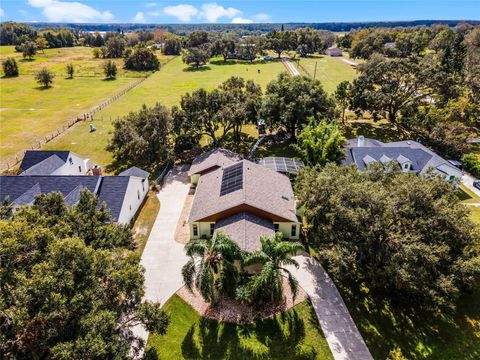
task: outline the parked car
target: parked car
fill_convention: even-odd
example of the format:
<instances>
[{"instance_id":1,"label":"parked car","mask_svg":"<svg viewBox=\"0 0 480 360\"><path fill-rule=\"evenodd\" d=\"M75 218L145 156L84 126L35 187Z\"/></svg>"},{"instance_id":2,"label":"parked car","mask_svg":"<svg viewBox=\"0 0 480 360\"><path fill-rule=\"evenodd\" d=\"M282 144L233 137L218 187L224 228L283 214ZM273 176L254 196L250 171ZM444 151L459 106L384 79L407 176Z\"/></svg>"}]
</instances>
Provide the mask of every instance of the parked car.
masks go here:
<instances>
[{"instance_id":1,"label":"parked car","mask_svg":"<svg viewBox=\"0 0 480 360\"><path fill-rule=\"evenodd\" d=\"M474 180L473 185L475 187L480 190L480 180L478 179L476 180Z\"/></svg>"},{"instance_id":2,"label":"parked car","mask_svg":"<svg viewBox=\"0 0 480 360\"><path fill-rule=\"evenodd\" d=\"M274 58L271 56L268 55L264 57L264 60L269 61L273 61Z\"/></svg>"}]
</instances>

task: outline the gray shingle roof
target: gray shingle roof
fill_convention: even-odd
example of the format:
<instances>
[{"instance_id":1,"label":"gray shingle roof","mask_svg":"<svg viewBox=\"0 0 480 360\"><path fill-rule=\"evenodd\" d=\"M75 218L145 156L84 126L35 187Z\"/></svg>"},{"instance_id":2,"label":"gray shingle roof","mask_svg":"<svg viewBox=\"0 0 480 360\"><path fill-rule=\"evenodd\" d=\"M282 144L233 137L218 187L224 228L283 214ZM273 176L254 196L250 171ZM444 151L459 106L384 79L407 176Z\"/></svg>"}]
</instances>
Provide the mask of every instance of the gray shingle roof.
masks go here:
<instances>
[{"instance_id":1,"label":"gray shingle roof","mask_svg":"<svg viewBox=\"0 0 480 360\"><path fill-rule=\"evenodd\" d=\"M71 151L54 151L32 150L27 150L21 163L20 168L23 172L24 171L54 155L57 155L65 164Z\"/></svg>"},{"instance_id":2,"label":"gray shingle roof","mask_svg":"<svg viewBox=\"0 0 480 360\"><path fill-rule=\"evenodd\" d=\"M200 221L205 218L222 213L238 206L244 205L261 211L283 219L285 221L298 222L295 212L295 202L293 190L290 181L288 177L284 175L247 160L242 160L243 172L243 183L242 188L220 196L221 183L224 169L222 168L202 175L199 180L189 216L188 222Z\"/></svg>"},{"instance_id":3,"label":"gray shingle roof","mask_svg":"<svg viewBox=\"0 0 480 360\"><path fill-rule=\"evenodd\" d=\"M221 167L225 167L233 164L242 159L241 156L231 151L221 148L215 148L200 155L196 157L193 161L188 173L189 176L203 172L209 170Z\"/></svg>"},{"instance_id":4,"label":"gray shingle roof","mask_svg":"<svg viewBox=\"0 0 480 360\"><path fill-rule=\"evenodd\" d=\"M371 161L379 161L383 157L387 157L395 160L399 159L402 160L405 158L409 159L412 163L412 171L422 171L428 162L433 156L421 149L415 149L404 147L359 147L350 149L353 161L360 170L364 170L368 167L364 160L365 158L374 159Z\"/></svg>"},{"instance_id":5,"label":"gray shingle roof","mask_svg":"<svg viewBox=\"0 0 480 360\"><path fill-rule=\"evenodd\" d=\"M99 189L97 191L100 203L104 201L109 209L110 213L115 222L118 220L127 189L130 178L125 176L103 176Z\"/></svg>"},{"instance_id":6,"label":"gray shingle roof","mask_svg":"<svg viewBox=\"0 0 480 360\"><path fill-rule=\"evenodd\" d=\"M241 212L235 215L219 220L215 225L215 232L221 232L227 235L239 245L241 249L249 252L254 251L260 248L260 236L270 236L274 235L274 229L273 222L247 212Z\"/></svg>"},{"instance_id":7,"label":"gray shingle roof","mask_svg":"<svg viewBox=\"0 0 480 360\"><path fill-rule=\"evenodd\" d=\"M58 155L54 154L40 162L27 169L19 175L49 175L59 168L65 164L65 161L58 156Z\"/></svg>"},{"instance_id":8,"label":"gray shingle roof","mask_svg":"<svg viewBox=\"0 0 480 360\"><path fill-rule=\"evenodd\" d=\"M127 189L130 177L124 176L107 176L103 177L93 176L53 176L0 176L0 201L8 196L9 200L16 203L18 205L29 204L34 201L35 196L41 193L60 192L65 198L67 205L72 206L78 201L81 189L86 189L92 192L96 192L99 199L99 203L105 202L114 221L118 220Z\"/></svg>"},{"instance_id":9,"label":"gray shingle roof","mask_svg":"<svg viewBox=\"0 0 480 360\"><path fill-rule=\"evenodd\" d=\"M146 171L135 166L133 166L128 169L120 173L119 176L132 176L139 177L145 179L149 177L150 173Z\"/></svg>"}]
</instances>

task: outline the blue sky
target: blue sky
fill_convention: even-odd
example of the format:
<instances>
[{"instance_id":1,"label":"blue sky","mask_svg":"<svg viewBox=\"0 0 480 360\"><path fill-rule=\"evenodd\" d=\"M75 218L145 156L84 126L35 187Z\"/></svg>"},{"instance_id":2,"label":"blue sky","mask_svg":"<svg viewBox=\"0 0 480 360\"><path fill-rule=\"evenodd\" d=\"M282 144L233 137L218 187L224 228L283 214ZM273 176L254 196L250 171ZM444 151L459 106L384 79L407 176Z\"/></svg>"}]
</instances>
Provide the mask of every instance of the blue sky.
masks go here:
<instances>
[{"instance_id":1,"label":"blue sky","mask_svg":"<svg viewBox=\"0 0 480 360\"><path fill-rule=\"evenodd\" d=\"M480 0L335 0L286 1L270 0L217 1L203 0L162 1L148 0L2 0L0 4L0 20L51 22L125 22L148 23L203 23L296 22L384 21L429 19L454 20L461 19L480 20Z\"/></svg>"}]
</instances>

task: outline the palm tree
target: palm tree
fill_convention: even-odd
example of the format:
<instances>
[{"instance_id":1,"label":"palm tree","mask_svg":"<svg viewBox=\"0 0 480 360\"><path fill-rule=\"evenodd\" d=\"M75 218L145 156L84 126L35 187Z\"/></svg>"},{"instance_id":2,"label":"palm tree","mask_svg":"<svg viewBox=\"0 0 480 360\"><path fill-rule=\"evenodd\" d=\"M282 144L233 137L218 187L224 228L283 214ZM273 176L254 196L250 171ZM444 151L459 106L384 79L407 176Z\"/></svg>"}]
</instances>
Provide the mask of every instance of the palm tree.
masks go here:
<instances>
[{"instance_id":1,"label":"palm tree","mask_svg":"<svg viewBox=\"0 0 480 360\"><path fill-rule=\"evenodd\" d=\"M238 282L238 271L234 264L235 260L242 261L242 253L238 245L226 235L221 233L216 233L212 238L193 240L185 245L186 254L191 258L182 268L182 274L185 284L191 292L194 285L199 291L203 298L208 302L216 302L219 293L233 296Z\"/></svg>"},{"instance_id":2,"label":"palm tree","mask_svg":"<svg viewBox=\"0 0 480 360\"><path fill-rule=\"evenodd\" d=\"M247 256L243 265L262 264L262 269L259 274L253 276L247 287L248 290L241 288L237 291L237 297L244 298L246 293L250 293L254 299L264 298L270 295L272 303L278 303L281 299L283 291L283 274L287 274L288 283L293 295L294 300L298 292L298 283L294 276L287 269L282 266L289 265L299 266L297 261L292 258L299 251L305 248L298 242L283 241L283 233L277 232L273 237L261 237L261 248Z\"/></svg>"}]
</instances>

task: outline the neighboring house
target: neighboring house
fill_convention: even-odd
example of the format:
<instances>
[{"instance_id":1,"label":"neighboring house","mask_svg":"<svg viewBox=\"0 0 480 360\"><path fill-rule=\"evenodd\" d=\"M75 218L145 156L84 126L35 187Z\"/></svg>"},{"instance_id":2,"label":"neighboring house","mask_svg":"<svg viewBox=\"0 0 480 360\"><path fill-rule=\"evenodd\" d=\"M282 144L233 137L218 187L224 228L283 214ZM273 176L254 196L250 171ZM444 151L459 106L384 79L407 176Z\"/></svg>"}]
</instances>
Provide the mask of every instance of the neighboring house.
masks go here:
<instances>
[{"instance_id":1,"label":"neighboring house","mask_svg":"<svg viewBox=\"0 0 480 360\"><path fill-rule=\"evenodd\" d=\"M27 150L24 156L20 166L22 176L29 175L86 175L92 167L90 159L85 159L70 151L51 151Z\"/></svg>"},{"instance_id":2,"label":"neighboring house","mask_svg":"<svg viewBox=\"0 0 480 360\"><path fill-rule=\"evenodd\" d=\"M337 47L333 46L328 48L327 48L325 52L328 55L334 57L338 57L343 55L343 50Z\"/></svg>"},{"instance_id":3,"label":"neighboring house","mask_svg":"<svg viewBox=\"0 0 480 360\"><path fill-rule=\"evenodd\" d=\"M212 237L216 232L222 232L238 243L242 250L252 251L260 248L260 236L269 236L279 231L288 239L299 239L300 231L300 223L293 190L289 178L282 174L248 160L238 160L232 164L233 158L229 156L224 166L220 165L216 161L212 161L212 154L205 156L203 162L197 161L190 172L192 176L197 176L199 169L203 170L198 178L196 190L187 222L190 226L191 239Z\"/></svg>"},{"instance_id":4,"label":"neighboring house","mask_svg":"<svg viewBox=\"0 0 480 360\"><path fill-rule=\"evenodd\" d=\"M215 148L196 157L193 161L188 174L191 180L191 184L196 185L201 175L213 170L233 164L237 162L243 158L241 156L231 151L221 148Z\"/></svg>"},{"instance_id":5,"label":"neighboring house","mask_svg":"<svg viewBox=\"0 0 480 360\"><path fill-rule=\"evenodd\" d=\"M74 175L32 175L23 173L19 176L0 176L0 200L7 198L14 207L33 204L36 195L53 192L59 192L63 195L67 206L73 206L79 201L80 190L86 189L97 195L100 203L104 202L108 208L114 222L126 224L132 221L144 200L149 188L148 179L149 173L137 168L131 168L117 176L96 176Z\"/></svg>"},{"instance_id":6,"label":"neighboring house","mask_svg":"<svg viewBox=\"0 0 480 360\"><path fill-rule=\"evenodd\" d=\"M384 143L374 139L371 139L361 136L357 139L351 139L347 141L346 152L344 163L348 165L352 164L356 165L359 170L367 170L368 166L374 163L379 163L385 166L389 163L395 162L403 172L414 172L418 174L424 174L430 171L442 176L449 181L461 180L463 174L461 170L450 162L444 159L423 145L415 141L403 141L388 143Z\"/></svg>"}]
</instances>

